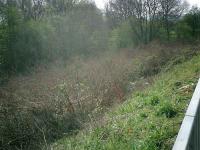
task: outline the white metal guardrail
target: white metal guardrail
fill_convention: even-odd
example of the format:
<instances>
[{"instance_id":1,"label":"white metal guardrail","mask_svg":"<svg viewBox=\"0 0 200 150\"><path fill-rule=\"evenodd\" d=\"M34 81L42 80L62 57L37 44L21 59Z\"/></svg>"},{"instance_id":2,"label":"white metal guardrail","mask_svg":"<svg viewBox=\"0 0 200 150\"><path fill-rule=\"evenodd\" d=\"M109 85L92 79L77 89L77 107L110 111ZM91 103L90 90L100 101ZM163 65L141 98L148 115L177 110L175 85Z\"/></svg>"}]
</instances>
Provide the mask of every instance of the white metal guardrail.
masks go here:
<instances>
[{"instance_id":1,"label":"white metal guardrail","mask_svg":"<svg viewBox=\"0 0 200 150\"><path fill-rule=\"evenodd\" d=\"M199 80L195 90L192 98L190 103L183 121L175 143L173 147L173 150L200 150L200 78Z\"/></svg>"}]
</instances>

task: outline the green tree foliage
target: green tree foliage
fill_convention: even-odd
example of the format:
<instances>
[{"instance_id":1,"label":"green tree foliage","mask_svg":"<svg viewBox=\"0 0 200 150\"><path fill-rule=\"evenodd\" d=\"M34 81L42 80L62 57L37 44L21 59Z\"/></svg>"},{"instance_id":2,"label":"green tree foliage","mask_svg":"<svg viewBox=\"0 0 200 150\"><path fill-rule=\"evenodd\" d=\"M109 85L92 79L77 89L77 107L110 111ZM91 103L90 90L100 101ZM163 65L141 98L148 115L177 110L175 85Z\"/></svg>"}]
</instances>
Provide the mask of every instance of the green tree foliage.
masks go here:
<instances>
[{"instance_id":1,"label":"green tree foliage","mask_svg":"<svg viewBox=\"0 0 200 150\"><path fill-rule=\"evenodd\" d=\"M183 21L181 21L177 23L176 28L177 38L180 40L184 41L188 41L192 39L192 35L191 34L192 30L190 26L185 22Z\"/></svg>"},{"instance_id":2,"label":"green tree foliage","mask_svg":"<svg viewBox=\"0 0 200 150\"><path fill-rule=\"evenodd\" d=\"M47 63L58 59L66 61L70 56L79 54L86 56L93 54L106 49L107 37L107 28L101 12L96 8L95 4L86 1L76 2L72 0L58 1L43 1L41 0L27 1L21 0L23 1L13 1L13 3L3 2L0 9L0 33L2 33L0 36L0 68L1 72L13 73L25 71L34 66L41 63Z\"/></svg>"},{"instance_id":3,"label":"green tree foliage","mask_svg":"<svg viewBox=\"0 0 200 150\"><path fill-rule=\"evenodd\" d=\"M188 31L191 35L193 37L196 39L199 39L200 37L200 9L196 7L193 7L188 14L185 15L183 21L184 19L184 23L186 23L189 28L192 28L190 29L192 30Z\"/></svg>"},{"instance_id":4,"label":"green tree foliage","mask_svg":"<svg viewBox=\"0 0 200 150\"><path fill-rule=\"evenodd\" d=\"M22 19L20 14L15 7L7 5L3 9L2 21L1 26L1 32L3 32L3 34L1 37L1 53L2 61L1 66L2 64L3 69L8 70L12 70L16 69L18 58L17 59L18 52L15 48L15 43L17 43L19 30L20 30L19 27L22 23Z\"/></svg>"},{"instance_id":5,"label":"green tree foliage","mask_svg":"<svg viewBox=\"0 0 200 150\"><path fill-rule=\"evenodd\" d=\"M135 41L133 35L134 37L134 34L130 25L129 22L125 22L123 23L118 27L113 30L110 35L109 41L109 45L110 49L114 49L123 48L132 47L136 45Z\"/></svg>"}]
</instances>

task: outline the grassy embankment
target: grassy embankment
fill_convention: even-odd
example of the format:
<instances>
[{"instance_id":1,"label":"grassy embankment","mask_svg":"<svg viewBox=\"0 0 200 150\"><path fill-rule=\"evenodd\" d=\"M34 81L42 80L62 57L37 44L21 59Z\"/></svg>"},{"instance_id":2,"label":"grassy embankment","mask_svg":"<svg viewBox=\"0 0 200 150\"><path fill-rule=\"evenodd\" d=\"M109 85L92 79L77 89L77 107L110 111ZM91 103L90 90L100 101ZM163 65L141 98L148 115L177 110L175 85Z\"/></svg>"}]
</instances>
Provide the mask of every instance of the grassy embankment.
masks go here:
<instances>
[{"instance_id":1,"label":"grassy embankment","mask_svg":"<svg viewBox=\"0 0 200 150\"><path fill-rule=\"evenodd\" d=\"M186 61L183 59L181 64L175 65L168 65L161 73L154 77L154 83L149 87L143 91L134 93L131 98L118 107L109 111L96 128L92 127L82 131L77 135L64 138L53 145L52 148L57 150L64 149L80 150L84 149L91 150L132 150L152 150L171 149L179 129L182 120L198 79L200 71L200 56L195 56L190 60ZM170 63L172 64L176 63L175 61Z\"/></svg>"}]
</instances>

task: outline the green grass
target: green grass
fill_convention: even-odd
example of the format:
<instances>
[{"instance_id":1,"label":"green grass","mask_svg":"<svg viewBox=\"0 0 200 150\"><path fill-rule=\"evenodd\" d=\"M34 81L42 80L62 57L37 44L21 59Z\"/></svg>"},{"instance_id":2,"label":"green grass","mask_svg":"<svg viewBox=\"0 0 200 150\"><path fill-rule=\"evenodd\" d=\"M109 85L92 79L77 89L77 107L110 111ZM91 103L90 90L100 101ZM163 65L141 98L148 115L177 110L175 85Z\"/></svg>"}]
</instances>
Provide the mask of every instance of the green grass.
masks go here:
<instances>
[{"instance_id":1,"label":"green grass","mask_svg":"<svg viewBox=\"0 0 200 150\"><path fill-rule=\"evenodd\" d=\"M128 100L120 106L107 113L104 120L106 121L97 127L82 131L77 135L64 138L53 145L53 149L58 150L66 149L69 150L152 150L171 149L172 147L184 116L187 107L190 100L199 76L200 66L200 56L196 56L190 60L181 64L174 66L166 72L164 71L155 77L154 78L154 84L142 92L137 92Z\"/></svg>"}]
</instances>

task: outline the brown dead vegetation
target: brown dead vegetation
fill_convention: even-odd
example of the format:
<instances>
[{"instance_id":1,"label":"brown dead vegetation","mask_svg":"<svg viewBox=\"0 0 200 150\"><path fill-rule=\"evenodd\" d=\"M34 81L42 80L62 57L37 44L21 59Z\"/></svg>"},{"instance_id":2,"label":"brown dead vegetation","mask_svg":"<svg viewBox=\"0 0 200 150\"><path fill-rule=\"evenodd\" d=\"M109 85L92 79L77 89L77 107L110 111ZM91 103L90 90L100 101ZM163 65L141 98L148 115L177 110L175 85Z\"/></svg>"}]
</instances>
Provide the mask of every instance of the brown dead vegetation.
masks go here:
<instances>
[{"instance_id":1,"label":"brown dead vegetation","mask_svg":"<svg viewBox=\"0 0 200 150\"><path fill-rule=\"evenodd\" d=\"M186 52L181 51L183 45L167 48L163 45L157 46L158 44L151 43L153 44L134 50L128 49L124 49L114 53L108 53L95 58L91 58L86 60L78 57L71 59L71 61L66 64L60 63L56 63L47 68L45 66L39 67L29 75L23 75L10 78L7 84L0 87L0 121L0 132L1 138L0 143L0 147L10 149L14 149L22 147L24 149L40 149L44 144L66 135L74 134L76 130L82 128L85 122L97 120L111 106L118 103L122 103L126 98L127 95L135 90L141 90L148 86L152 81L148 77L159 72L165 64L173 58L177 58L172 63L177 63L182 60L178 58L179 54L181 57L189 57L196 54L195 48L190 48L190 50ZM166 49L169 51L162 51Z\"/></svg>"}]
</instances>

